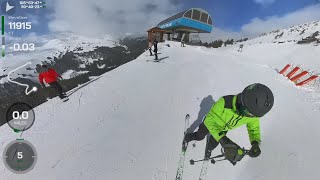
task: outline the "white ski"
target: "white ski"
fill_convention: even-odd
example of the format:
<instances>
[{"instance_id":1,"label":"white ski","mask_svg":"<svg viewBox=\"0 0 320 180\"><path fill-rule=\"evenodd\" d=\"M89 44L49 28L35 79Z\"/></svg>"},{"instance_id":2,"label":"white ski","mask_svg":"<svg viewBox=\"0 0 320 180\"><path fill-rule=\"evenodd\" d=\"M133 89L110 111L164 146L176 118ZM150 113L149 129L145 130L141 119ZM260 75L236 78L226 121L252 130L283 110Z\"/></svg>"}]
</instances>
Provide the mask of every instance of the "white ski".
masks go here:
<instances>
[{"instance_id":1,"label":"white ski","mask_svg":"<svg viewBox=\"0 0 320 180\"><path fill-rule=\"evenodd\" d=\"M187 144L183 142L182 143L182 147L180 155L180 160L179 160L177 172L175 180L182 180L184 164L185 160L185 155L187 148L188 144ZM189 126L189 120L190 116L188 113L185 118L185 123L184 132L183 141L185 136L187 134Z\"/></svg>"}]
</instances>

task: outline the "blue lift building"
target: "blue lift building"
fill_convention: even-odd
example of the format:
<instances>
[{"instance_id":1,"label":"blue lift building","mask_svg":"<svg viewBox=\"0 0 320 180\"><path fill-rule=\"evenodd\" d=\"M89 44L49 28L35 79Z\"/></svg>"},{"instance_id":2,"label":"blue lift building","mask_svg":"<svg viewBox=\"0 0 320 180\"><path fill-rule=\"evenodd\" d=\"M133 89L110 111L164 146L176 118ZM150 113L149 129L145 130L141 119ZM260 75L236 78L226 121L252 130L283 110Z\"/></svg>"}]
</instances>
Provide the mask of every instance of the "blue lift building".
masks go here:
<instances>
[{"instance_id":1,"label":"blue lift building","mask_svg":"<svg viewBox=\"0 0 320 180\"><path fill-rule=\"evenodd\" d=\"M200 8L193 8L186 10L168 18L162 21L154 28L152 29L157 29L161 33L160 37L160 41L162 41L163 35L164 32L168 35L168 39L172 39L175 34L178 34L177 38L174 38L178 40L188 41L190 33L211 33L211 32L213 28L213 23L212 18L208 12ZM149 38L153 35L148 31L149 32Z\"/></svg>"}]
</instances>

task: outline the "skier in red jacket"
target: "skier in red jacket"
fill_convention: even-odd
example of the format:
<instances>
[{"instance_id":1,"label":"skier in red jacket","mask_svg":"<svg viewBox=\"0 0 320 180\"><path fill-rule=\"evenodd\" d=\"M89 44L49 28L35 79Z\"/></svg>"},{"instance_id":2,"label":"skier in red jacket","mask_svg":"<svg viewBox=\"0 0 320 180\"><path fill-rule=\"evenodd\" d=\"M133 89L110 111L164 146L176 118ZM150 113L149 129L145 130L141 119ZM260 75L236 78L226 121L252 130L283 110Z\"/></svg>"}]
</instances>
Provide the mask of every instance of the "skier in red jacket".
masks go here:
<instances>
[{"instance_id":1,"label":"skier in red jacket","mask_svg":"<svg viewBox=\"0 0 320 180\"><path fill-rule=\"evenodd\" d=\"M58 82L57 80L62 78L54 69L50 68L46 65L42 65L42 68L45 70L39 74L39 81L42 87L45 87L44 82L44 81L50 85L52 87L58 92L60 98L63 99L67 97L65 93L63 88L62 87Z\"/></svg>"}]
</instances>

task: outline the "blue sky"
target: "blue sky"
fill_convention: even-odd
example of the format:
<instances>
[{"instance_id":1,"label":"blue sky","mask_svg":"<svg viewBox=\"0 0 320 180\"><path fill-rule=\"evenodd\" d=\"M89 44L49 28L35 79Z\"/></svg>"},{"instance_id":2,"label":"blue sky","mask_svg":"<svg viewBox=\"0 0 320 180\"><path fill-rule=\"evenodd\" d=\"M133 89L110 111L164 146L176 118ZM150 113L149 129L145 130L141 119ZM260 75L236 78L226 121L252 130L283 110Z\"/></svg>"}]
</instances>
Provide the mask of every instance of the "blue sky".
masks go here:
<instances>
[{"instance_id":1,"label":"blue sky","mask_svg":"<svg viewBox=\"0 0 320 180\"><path fill-rule=\"evenodd\" d=\"M199 7L205 9L213 16L214 26L214 31L209 36L215 39L230 37L230 38L253 37L266 32L316 20L320 20L320 0L160 0L89 0L46 0L47 8L39 10L21 10L14 15L26 15L31 16L31 20L33 24L32 36L43 34L51 34L68 31L89 36L98 36L106 34L129 33L136 33L145 34L146 30L156 25L162 20L183 10L193 7ZM32 31L22 31L23 34L27 34Z\"/></svg>"}]
</instances>

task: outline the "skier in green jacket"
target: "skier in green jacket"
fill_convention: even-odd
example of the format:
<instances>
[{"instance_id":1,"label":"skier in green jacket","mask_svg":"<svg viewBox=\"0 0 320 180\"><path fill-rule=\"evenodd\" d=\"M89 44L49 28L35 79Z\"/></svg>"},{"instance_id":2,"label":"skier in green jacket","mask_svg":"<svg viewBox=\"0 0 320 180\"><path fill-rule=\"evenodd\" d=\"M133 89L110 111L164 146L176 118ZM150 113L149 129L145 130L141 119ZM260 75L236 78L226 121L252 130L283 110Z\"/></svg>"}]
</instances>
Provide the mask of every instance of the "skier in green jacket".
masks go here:
<instances>
[{"instance_id":1,"label":"skier in green jacket","mask_svg":"<svg viewBox=\"0 0 320 180\"><path fill-rule=\"evenodd\" d=\"M248 154L251 157L256 157L260 155L261 151L259 147L260 141L260 127L259 118L263 116L270 111L274 103L274 99L272 91L266 86L262 84L257 83L249 86L244 89L243 92L237 95L231 95L222 97L214 104L209 112L204 119L203 123L200 125L197 132L186 134L185 139L185 143L195 140L200 141L204 139L209 132L210 134L206 148L205 158L209 158L213 149L217 147L219 143L220 143L224 150L226 158L231 162L238 156L241 151L241 147L229 139L226 135L228 131L236 128L245 124L247 128L250 142L252 146ZM241 160L242 156L239 160Z\"/></svg>"}]
</instances>

